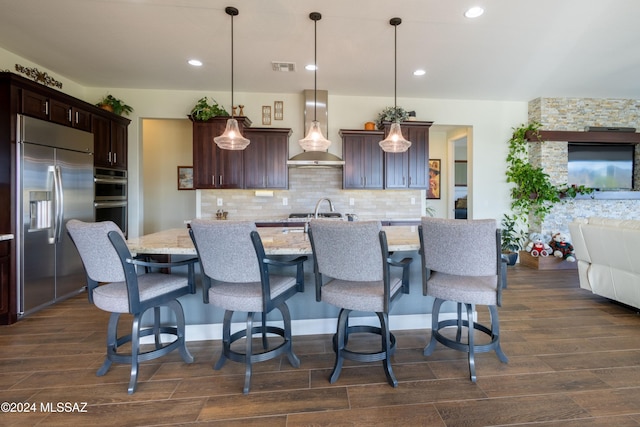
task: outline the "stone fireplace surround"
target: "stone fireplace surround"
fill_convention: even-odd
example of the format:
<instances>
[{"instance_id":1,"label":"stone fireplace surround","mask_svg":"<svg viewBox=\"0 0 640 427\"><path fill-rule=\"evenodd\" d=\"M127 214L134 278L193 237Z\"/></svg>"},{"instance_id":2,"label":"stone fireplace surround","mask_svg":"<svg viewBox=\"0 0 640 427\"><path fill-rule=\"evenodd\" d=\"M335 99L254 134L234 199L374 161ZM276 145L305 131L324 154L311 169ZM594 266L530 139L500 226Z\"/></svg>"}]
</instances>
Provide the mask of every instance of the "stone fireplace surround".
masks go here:
<instances>
[{"instance_id":1,"label":"stone fireplace surround","mask_svg":"<svg viewBox=\"0 0 640 427\"><path fill-rule=\"evenodd\" d=\"M640 100L620 99L569 98L536 98L528 103L528 121L541 123L541 130L556 131L583 131L586 126L607 127L633 127L640 130ZM542 224L532 229L548 236L557 231L569 234L568 224L576 218L594 216L625 219L640 219L640 181L640 154L636 145L634 172L634 192L608 192L592 197L580 197L566 201L555 206ZM568 174L567 162L568 158L568 141L546 141L542 143L532 142L529 146L529 157L532 164L542 167L556 185L567 184Z\"/></svg>"}]
</instances>

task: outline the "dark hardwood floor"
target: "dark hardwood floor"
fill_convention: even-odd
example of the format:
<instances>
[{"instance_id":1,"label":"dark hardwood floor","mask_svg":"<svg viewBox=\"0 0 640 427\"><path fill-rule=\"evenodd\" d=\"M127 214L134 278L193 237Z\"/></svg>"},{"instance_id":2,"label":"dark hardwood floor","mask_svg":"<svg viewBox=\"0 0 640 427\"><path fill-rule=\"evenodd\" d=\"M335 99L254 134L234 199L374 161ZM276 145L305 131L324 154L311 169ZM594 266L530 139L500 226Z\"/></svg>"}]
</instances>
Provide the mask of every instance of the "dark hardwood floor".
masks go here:
<instances>
[{"instance_id":1,"label":"dark hardwood floor","mask_svg":"<svg viewBox=\"0 0 640 427\"><path fill-rule=\"evenodd\" d=\"M358 365L347 363L336 385L327 383L334 357L329 336L294 336L294 348L301 360L301 368L292 369L285 358L256 364L250 395L242 396L243 366L230 361L219 371L211 370L220 350L220 342L190 342L188 346L197 360L191 366L182 363L177 353L142 365L137 392L131 396L126 393L129 371L126 366L116 365L102 378L94 375L103 360L107 315L89 304L84 294L42 311L11 326L0 327L0 401L26 404L35 411L24 413L0 413L0 426L109 425L135 426L178 425L245 426L497 426L640 426L640 316L633 310L579 289L576 270L539 271L517 266L510 267L500 315L503 348L510 362L502 365L492 352L477 356L478 383L469 382L465 355L439 346L431 357L421 355L429 334L428 325L416 325L420 329L396 332L398 346L393 365L399 384L395 389L387 385L380 363ZM57 409L57 403L86 404L85 412L51 412L46 405ZM412 288L412 297L421 297L420 290ZM487 319L483 309L479 317Z\"/></svg>"}]
</instances>

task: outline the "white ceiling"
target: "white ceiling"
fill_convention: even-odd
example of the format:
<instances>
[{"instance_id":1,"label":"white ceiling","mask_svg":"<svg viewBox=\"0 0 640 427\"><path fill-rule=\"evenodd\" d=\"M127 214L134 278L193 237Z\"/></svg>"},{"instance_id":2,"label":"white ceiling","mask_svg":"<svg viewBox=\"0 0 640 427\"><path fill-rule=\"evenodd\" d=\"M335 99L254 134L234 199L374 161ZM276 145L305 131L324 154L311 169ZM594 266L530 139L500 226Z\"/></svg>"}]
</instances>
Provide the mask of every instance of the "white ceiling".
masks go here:
<instances>
[{"instance_id":1,"label":"white ceiling","mask_svg":"<svg viewBox=\"0 0 640 427\"><path fill-rule=\"evenodd\" d=\"M63 76L87 87L168 89L207 91L225 91L231 88L231 18L224 12L225 6L236 6L240 13L234 20L235 65L233 86L236 92L296 93L314 86L313 72L304 70L305 65L313 62L313 24L308 13L318 11L323 17L317 24L318 63L317 86L333 95L394 96L394 27L389 24L390 17L402 17L402 24L397 27L398 97L529 101L537 97L583 97L640 99L640 0L235 0L0 0L0 47L51 70L52 77ZM474 4L484 6L485 14L474 21L463 17L464 10ZM294 62L298 69L294 72L273 72L271 61ZM205 63L200 69L186 65L189 58L199 58ZM428 73L422 77L411 76L415 68L424 68ZM14 64L0 64L1 69L13 69Z\"/></svg>"}]
</instances>

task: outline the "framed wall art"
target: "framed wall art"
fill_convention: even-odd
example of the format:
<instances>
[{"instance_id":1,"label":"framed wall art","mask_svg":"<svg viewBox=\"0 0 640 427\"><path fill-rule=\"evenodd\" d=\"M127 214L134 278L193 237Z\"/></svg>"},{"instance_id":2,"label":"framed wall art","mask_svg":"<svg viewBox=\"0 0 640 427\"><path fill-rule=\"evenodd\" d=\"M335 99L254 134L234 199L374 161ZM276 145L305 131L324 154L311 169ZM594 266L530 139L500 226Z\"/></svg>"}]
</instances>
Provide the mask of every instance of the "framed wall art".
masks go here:
<instances>
[{"instance_id":1,"label":"framed wall art","mask_svg":"<svg viewBox=\"0 0 640 427\"><path fill-rule=\"evenodd\" d=\"M177 166L177 176L178 190L194 190L193 170L193 166Z\"/></svg>"},{"instance_id":2,"label":"framed wall art","mask_svg":"<svg viewBox=\"0 0 640 427\"><path fill-rule=\"evenodd\" d=\"M274 101L274 120L283 120L283 101Z\"/></svg>"},{"instance_id":3,"label":"framed wall art","mask_svg":"<svg viewBox=\"0 0 640 427\"><path fill-rule=\"evenodd\" d=\"M441 199L441 163L440 159L429 159L429 187L427 191L427 199Z\"/></svg>"},{"instance_id":4,"label":"framed wall art","mask_svg":"<svg viewBox=\"0 0 640 427\"><path fill-rule=\"evenodd\" d=\"M262 125L270 125L271 123L271 106L262 106Z\"/></svg>"}]
</instances>

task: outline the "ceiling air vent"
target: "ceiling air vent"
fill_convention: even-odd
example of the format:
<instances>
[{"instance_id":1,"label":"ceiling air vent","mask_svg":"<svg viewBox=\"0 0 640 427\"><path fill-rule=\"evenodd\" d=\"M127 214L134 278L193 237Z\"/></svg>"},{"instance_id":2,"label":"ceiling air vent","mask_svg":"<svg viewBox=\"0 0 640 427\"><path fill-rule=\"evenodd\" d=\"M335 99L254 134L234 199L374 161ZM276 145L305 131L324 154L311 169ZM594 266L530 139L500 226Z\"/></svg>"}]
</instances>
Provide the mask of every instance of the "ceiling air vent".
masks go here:
<instances>
[{"instance_id":1,"label":"ceiling air vent","mask_svg":"<svg viewBox=\"0 0 640 427\"><path fill-rule=\"evenodd\" d=\"M282 72L294 72L296 67L295 68L295 63L289 62L275 62L275 60L272 64L273 71Z\"/></svg>"}]
</instances>

